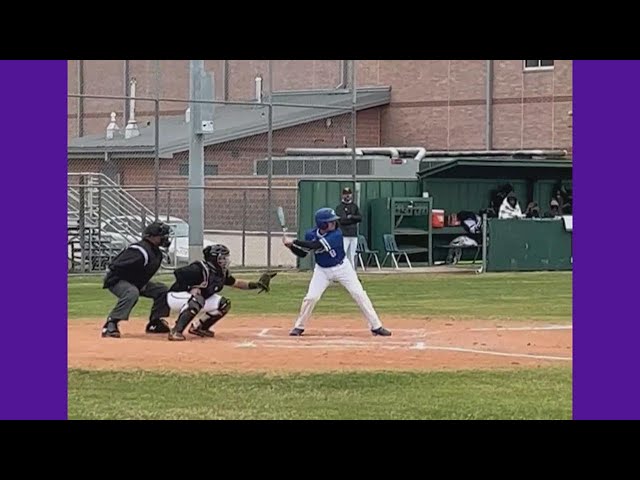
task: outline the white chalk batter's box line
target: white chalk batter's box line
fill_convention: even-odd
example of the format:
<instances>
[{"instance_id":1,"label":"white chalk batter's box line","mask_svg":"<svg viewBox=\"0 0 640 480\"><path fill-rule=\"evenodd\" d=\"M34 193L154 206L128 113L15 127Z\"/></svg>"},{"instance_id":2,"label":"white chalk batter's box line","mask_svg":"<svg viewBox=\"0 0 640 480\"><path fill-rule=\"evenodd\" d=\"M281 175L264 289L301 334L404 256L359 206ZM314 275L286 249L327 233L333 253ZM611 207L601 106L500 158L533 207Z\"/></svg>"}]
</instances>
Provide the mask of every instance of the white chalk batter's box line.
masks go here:
<instances>
[{"instance_id":1,"label":"white chalk batter's box line","mask_svg":"<svg viewBox=\"0 0 640 480\"><path fill-rule=\"evenodd\" d=\"M512 331L539 331L562 330L572 330L572 325L548 325L550 326L524 327L496 327L465 329L458 329L429 331L425 329L411 329L393 328L393 337L403 339L410 339L425 338L430 335L435 335L443 333L472 332L489 332ZM350 333L368 333L364 328L338 329L314 329L312 335L303 335L304 340L320 340L330 338L341 338ZM264 328L255 335L260 338L280 338L284 335L288 335L288 330L285 331L281 328ZM273 335L271 331L283 331L283 333Z\"/></svg>"},{"instance_id":2,"label":"white chalk batter's box line","mask_svg":"<svg viewBox=\"0 0 640 480\"><path fill-rule=\"evenodd\" d=\"M407 350L419 350L423 351L432 350L450 351L464 353L520 358L524 358L557 361L572 361L572 357L566 357L543 355L493 351L494 350L484 350L456 347L436 346L428 345L424 342L416 342L412 343L402 342L389 342L385 341L383 344L375 342L342 341L330 340L322 342L306 343L299 342L295 340L291 341L283 340L260 340L258 341L249 341L236 344L236 348L257 348L320 349L329 350L334 349L338 350L357 349L374 346L381 349L396 350L402 349Z\"/></svg>"},{"instance_id":3,"label":"white chalk batter's box line","mask_svg":"<svg viewBox=\"0 0 640 480\"><path fill-rule=\"evenodd\" d=\"M558 330L572 330L572 325L548 325L544 326L503 327L463 328L454 328L442 330L430 331L424 328L411 329L403 328L391 328L395 337L400 333L406 333L412 335L406 338L424 337L424 335L432 335L442 333L469 332L489 332L512 331L535 331ZM335 337L342 337L346 334L353 333L369 334L365 326L358 328L317 328L312 326L308 329L314 332L310 335L306 335L302 338ZM247 332L254 332L257 337L278 337L287 336L290 328L280 327L273 327L263 328L235 326L224 330L238 333ZM269 332L282 332L278 335L274 335ZM327 332L324 336L321 332Z\"/></svg>"},{"instance_id":4,"label":"white chalk batter's box line","mask_svg":"<svg viewBox=\"0 0 640 480\"><path fill-rule=\"evenodd\" d=\"M313 341L316 340L322 340L332 338L344 338L346 334L355 333L359 333L367 335L371 335L365 328L358 329L313 329L313 334L309 335L302 335L301 339ZM422 329L394 329L393 334L395 338L409 339L424 338L428 335L438 334L442 332L441 330L437 331L429 331ZM282 329L274 328L264 328L256 336L260 338L281 338L288 335L289 330L283 331L283 333L275 334L269 333L272 331L282 331ZM398 335L404 333L409 335Z\"/></svg>"},{"instance_id":5,"label":"white chalk batter's box line","mask_svg":"<svg viewBox=\"0 0 640 480\"><path fill-rule=\"evenodd\" d=\"M559 361L571 361L573 357L565 357L544 355L504 352L457 347L428 345L422 341L417 340L443 331L437 331L428 332L422 329L394 329L394 332L412 332L415 336L403 337L395 336L396 340L387 339L363 340L344 338L344 333L350 331L359 332L363 329L342 329L334 335L325 335L305 336L294 338L274 338L282 335L269 335L270 330L280 330L276 328L264 328L256 336L256 340L250 340L236 344L236 348L268 348L345 350L350 349L361 349L365 347L372 347L391 350L433 350L452 351L462 353L478 354L509 357ZM573 328L570 326L550 326L546 327L515 327L519 330L555 330L562 329L567 330ZM495 328L491 329L475 329L479 331L497 331L502 330L506 328ZM334 330L320 329L319 331L336 331ZM410 341L398 341L404 338ZM474 331L470 329L466 331Z\"/></svg>"}]
</instances>

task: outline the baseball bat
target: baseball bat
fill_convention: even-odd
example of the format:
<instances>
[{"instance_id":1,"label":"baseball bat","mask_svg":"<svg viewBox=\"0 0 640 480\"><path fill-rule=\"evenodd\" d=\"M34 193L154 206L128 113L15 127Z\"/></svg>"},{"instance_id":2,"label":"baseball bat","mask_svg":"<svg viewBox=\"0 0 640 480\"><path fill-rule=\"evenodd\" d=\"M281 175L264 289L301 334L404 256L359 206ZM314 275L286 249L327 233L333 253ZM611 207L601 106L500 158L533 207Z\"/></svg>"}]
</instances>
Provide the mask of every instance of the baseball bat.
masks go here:
<instances>
[{"instance_id":1,"label":"baseball bat","mask_svg":"<svg viewBox=\"0 0 640 480\"><path fill-rule=\"evenodd\" d=\"M283 232L283 237L286 237L287 228L286 223L284 211L282 206L278 206L277 208L277 212L278 220Z\"/></svg>"}]
</instances>

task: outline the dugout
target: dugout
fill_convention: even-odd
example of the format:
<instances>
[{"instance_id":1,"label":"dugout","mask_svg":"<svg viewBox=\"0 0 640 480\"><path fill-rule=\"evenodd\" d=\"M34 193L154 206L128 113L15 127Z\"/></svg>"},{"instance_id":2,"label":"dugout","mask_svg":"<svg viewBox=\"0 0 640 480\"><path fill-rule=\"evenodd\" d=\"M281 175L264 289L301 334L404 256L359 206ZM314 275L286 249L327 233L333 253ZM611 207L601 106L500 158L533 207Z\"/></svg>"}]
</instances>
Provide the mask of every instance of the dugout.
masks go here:
<instances>
[{"instance_id":1,"label":"dugout","mask_svg":"<svg viewBox=\"0 0 640 480\"><path fill-rule=\"evenodd\" d=\"M443 210L446 218L461 211L480 212L489 207L492 193L507 184L511 184L524 213L529 202L537 202L542 214L547 211L554 189L561 187L572 187L572 160L564 155L490 155L483 156L463 156L446 159L430 158L422 164L417 175L421 192L433 199L433 208ZM492 271L555 269L571 269L571 228L567 229L564 224L545 220L526 220L519 222L490 219L488 234L493 237L487 246L487 269ZM446 245L459 235L467 235L480 242L480 235L470 235L461 226L447 226L432 229L433 262L443 261L447 254ZM474 250L464 252L463 261L474 257ZM533 256L526 252L530 248L540 248Z\"/></svg>"},{"instance_id":2,"label":"dugout","mask_svg":"<svg viewBox=\"0 0 640 480\"><path fill-rule=\"evenodd\" d=\"M482 234L471 235L460 226L438 226L432 224L432 210L444 210L446 219L451 214L464 210L478 213L489 206L492 191L508 183L512 186L524 211L530 201L538 202L542 213L546 212L554 189L562 185L571 187L573 161L565 156L507 155L493 155L489 154L430 156L422 161L415 180L403 179L383 179L343 180L299 180L298 185L298 209L297 228L299 237L313 225L313 214L318 208L339 205L342 187L348 186L353 189L356 201L364 216L358 232L367 239L371 248L379 250L382 258L385 254L383 234L392 234L398 246L424 251L411 258L414 266L432 265L445 261L449 243L458 236L467 235L482 244ZM572 268L572 224L568 226L566 221L539 219L514 221L489 219L487 226L486 265L487 271L544 270L567 270ZM482 259L475 248L463 251L462 260ZM313 267L311 256L298 260L298 269L307 270ZM406 215L406 204L422 207L413 211L413 215Z\"/></svg>"},{"instance_id":3,"label":"dugout","mask_svg":"<svg viewBox=\"0 0 640 480\"><path fill-rule=\"evenodd\" d=\"M513 156L460 157L446 158L432 158L422 163L417 176L420 183L420 192L427 192L434 200L434 208L446 210L444 214L463 210L476 211L487 208L490 200L490 191L508 183L512 185L523 209L531 200L536 202L546 210L554 188L558 184L571 185L572 173L572 160L562 156L535 158L531 155Z\"/></svg>"}]
</instances>

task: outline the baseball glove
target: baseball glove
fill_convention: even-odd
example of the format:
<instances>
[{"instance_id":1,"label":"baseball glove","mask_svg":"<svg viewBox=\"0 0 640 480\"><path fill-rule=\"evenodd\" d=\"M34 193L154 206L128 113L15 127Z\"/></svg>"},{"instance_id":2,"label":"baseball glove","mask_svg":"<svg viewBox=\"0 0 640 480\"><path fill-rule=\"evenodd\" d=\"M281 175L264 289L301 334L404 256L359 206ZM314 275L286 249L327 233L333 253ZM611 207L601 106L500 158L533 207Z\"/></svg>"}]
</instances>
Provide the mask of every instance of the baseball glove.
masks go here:
<instances>
[{"instance_id":1,"label":"baseball glove","mask_svg":"<svg viewBox=\"0 0 640 480\"><path fill-rule=\"evenodd\" d=\"M270 283L271 279L277 275L277 272L271 272L273 273L265 272L260 277L257 283L258 285L259 290L258 294L262 293L263 291L270 292Z\"/></svg>"}]
</instances>

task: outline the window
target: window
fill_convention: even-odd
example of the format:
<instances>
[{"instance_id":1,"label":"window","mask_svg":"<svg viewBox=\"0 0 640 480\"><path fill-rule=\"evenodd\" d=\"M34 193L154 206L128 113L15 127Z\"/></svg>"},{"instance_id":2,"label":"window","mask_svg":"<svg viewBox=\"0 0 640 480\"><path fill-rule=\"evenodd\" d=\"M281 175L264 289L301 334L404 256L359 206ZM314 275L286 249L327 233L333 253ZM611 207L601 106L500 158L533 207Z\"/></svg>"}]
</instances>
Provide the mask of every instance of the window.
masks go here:
<instances>
[{"instance_id":1,"label":"window","mask_svg":"<svg viewBox=\"0 0 640 480\"><path fill-rule=\"evenodd\" d=\"M204 168L204 173L205 177L208 176L214 176L218 175L218 168L217 164L213 164L205 163ZM190 164L186 163L179 166L179 176L189 176L189 165Z\"/></svg>"},{"instance_id":2,"label":"window","mask_svg":"<svg viewBox=\"0 0 640 480\"><path fill-rule=\"evenodd\" d=\"M350 157L342 159L317 159L312 160L302 159L279 159L273 160L273 175L286 176L296 176L300 177L307 176L348 176L352 174L352 161ZM371 160L365 159L357 159L356 164L356 169L357 175L371 175L372 166ZM268 174L268 160L257 160L255 170L256 175L264 176Z\"/></svg>"},{"instance_id":3,"label":"window","mask_svg":"<svg viewBox=\"0 0 640 480\"><path fill-rule=\"evenodd\" d=\"M322 159L324 160L320 160L320 164L321 174L324 175L336 175L337 173L337 161L335 160L326 160Z\"/></svg>"},{"instance_id":4,"label":"window","mask_svg":"<svg viewBox=\"0 0 640 480\"><path fill-rule=\"evenodd\" d=\"M256 175L268 175L268 162L266 161L258 161L256 164Z\"/></svg>"},{"instance_id":5,"label":"window","mask_svg":"<svg viewBox=\"0 0 640 480\"><path fill-rule=\"evenodd\" d=\"M288 174L291 175L303 175L304 173L304 168L305 162L303 161L289 161L287 162L288 166Z\"/></svg>"},{"instance_id":6,"label":"window","mask_svg":"<svg viewBox=\"0 0 640 480\"><path fill-rule=\"evenodd\" d=\"M554 67L554 60L524 60L524 71L539 70L552 70Z\"/></svg>"},{"instance_id":7,"label":"window","mask_svg":"<svg viewBox=\"0 0 640 480\"><path fill-rule=\"evenodd\" d=\"M320 173L320 165L319 161L315 160L305 160L303 161L304 165L304 173L307 175L319 175Z\"/></svg>"},{"instance_id":8,"label":"window","mask_svg":"<svg viewBox=\"0 0 640 480\"><path fill-rule=\"evenodd\" d=\"M356 166L356 174L359 175L370 175L371 173L371 163L369 160L357 159Z\"/></svg>"},{"instance_id":9,"label":"window","mask_svg":"<svg viewBox=\"0 0 640 480\"><path fill-rule=\"evenodd\" d=\"M272 170L273 175L286 175L288 174L288 170L287 168L288 166L286 161L279 161L277 162L273 162L273 172Z\"/></svg>"},{"instance_id":10,"label":"window","mask_svg":"<svg viewBox=\"0 0 640 480\"><path fill-rule=\"evenodd\" d=\"M353 166L352 161L350 158L349 161L347 161L337 162L337 173L340 175L351 175L353 171ZM356 162L356 170L357 168L357 160Z\"/></svg>"}]
</instances>

